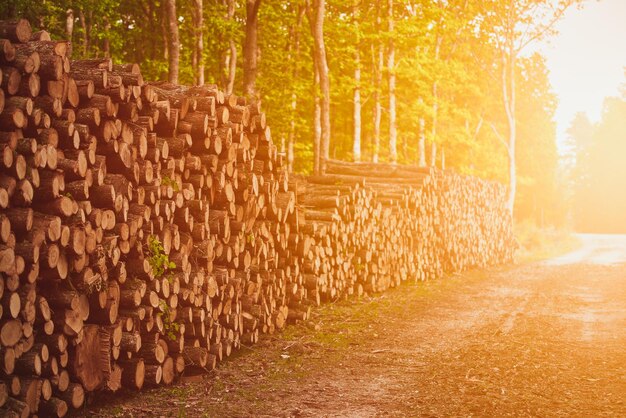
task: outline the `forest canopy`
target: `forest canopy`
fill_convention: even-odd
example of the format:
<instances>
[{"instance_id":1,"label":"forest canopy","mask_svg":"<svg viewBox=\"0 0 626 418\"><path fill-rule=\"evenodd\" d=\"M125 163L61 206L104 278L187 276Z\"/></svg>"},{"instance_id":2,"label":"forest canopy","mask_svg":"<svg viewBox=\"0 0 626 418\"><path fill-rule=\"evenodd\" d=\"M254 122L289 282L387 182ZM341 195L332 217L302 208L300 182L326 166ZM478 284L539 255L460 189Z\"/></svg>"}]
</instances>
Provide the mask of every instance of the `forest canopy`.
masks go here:
<instances>
[{"instance_id":1,"label":"forest canopy","mask_svg":"<svg viewBox=\"0 0 626 418\"><path fill-rule=\"evenodd\" d=\"M74 58L111 56L115 62L137 62L147 80L172 79L184 84L215 83L227 92L245 93L261 99L276 138L295 172L309 173L318 168L319 155L348 160L385 161L450 168L463 173L517 185L515 207L517 216L547 223L561 218L558 202L561 194L557 181L558 160L554 114L557 100L550 87L545 59L540 55L527 53L527 45L551 34L551 26L574 1L526 0L358 0L285 0L13 0L0 2L0 18L27 17L34 29L46 29L54 39L71 39ZM324 95L328 94L327 122L330 128L324 128ZM325 67L315 60L324 51ZM314 36L322 29L321 39Z\"/></svg>"}]
</instances>

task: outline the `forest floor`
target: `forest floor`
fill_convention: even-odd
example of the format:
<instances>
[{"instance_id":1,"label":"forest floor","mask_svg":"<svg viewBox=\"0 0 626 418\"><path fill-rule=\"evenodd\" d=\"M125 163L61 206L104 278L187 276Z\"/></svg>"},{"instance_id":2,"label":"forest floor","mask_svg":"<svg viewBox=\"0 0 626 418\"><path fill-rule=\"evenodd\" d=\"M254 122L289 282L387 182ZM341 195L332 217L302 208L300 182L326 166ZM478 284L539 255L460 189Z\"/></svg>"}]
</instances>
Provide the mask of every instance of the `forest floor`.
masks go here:
<instances>
[{"instance_id":1,"label":"forest floor","mask_svg":"<svg viewBox=\"0 0 626 418\"><path fill-rule=\"evenodd\" d=\"M382 295L350 303L334 303L315 310L312 320L263 340L259 345L241 350L234 361L228 361L199 381L129 394L116 395L113 401L102 398L81 413L92 416L174 416L245 417L249 416L288 417L336 416L349 417L394 416L626 416L626 236L615 236L603 239L581 236L582 250L562 258L463 274L394 289Z\"/></svg>"}]
</instances>

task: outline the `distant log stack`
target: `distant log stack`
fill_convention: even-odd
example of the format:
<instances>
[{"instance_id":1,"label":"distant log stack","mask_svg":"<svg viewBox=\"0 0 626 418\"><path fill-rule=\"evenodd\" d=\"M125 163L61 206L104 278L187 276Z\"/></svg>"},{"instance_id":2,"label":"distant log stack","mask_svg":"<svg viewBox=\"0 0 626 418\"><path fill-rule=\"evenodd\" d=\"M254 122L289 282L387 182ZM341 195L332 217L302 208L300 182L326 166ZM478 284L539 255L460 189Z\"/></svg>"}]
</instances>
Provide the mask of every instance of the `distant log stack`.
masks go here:
<instances>
[{"instance_id":1,"label":"distant log stack","mask_svg":"<svg viewBox=\"0 0 626 418\"><path fill-rule=\"evenodd\" d=\"M260 335L308 318L312 307L324 301L381 291L407 280L421 280L448 272L510 261L513 241L502 186L453 174L408 167L330 162L325 176L289 179L259 104L234 95L226 96L214 85L191 87L145 82L137 64L114 65L110 59L71 60L71 43L51 40L43 31L33 35L27 21L0 21L0 281L0 416L61 416L83 404L86 392L169 384L186 371L209 370L241 346L256 343Z\"/></svg>"},{"instance_id":2,"label":"distant log stack","mask_svg":"<svg viewBox=\"0 0 626 418\"><path fill-rule=\"evenodd\" d=\"M317 291L323 299L334 299L341 295L360 295L364 292L383 291L408 279L422 280L472 268L478 268L512 261L513 243L510 219L505 205L506 189L501 185L428 168L366 163L349 163L331 160L327 162L327 172L321 176L311 176L295 184L306 221L306 231L315 255L311 262L306 263L304 271L318 278Z\"/></svg>"}]
</instances>

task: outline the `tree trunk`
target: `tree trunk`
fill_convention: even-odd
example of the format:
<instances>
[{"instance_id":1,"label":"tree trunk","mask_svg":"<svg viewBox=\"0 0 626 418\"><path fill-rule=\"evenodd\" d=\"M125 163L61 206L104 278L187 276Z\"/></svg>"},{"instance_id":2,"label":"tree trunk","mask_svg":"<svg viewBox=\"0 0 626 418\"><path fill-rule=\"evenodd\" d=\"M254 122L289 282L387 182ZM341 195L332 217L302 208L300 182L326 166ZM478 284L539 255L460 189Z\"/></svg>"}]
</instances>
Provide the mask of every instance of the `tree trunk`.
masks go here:
<instances>
[{"instance_id":1,"label":"tree trunk","mask_svg":"<svg viewBox=\"0 0 626 418\"><path fill-rule=\"evenodd\" d=\"M193 38L191 52L191 64L193 75L194 85L197 85L197 80L198 58L196 44L196 32L197 28L196 23L197 16L196 15L195 6L191 11L192 16Z\"/></svg>"},{"instance_id":2,"label":"tree trunk","mask_svg":"<svg viewBox=\"0 0 626 418\"><path fill-rule=\"evenodd\" d=\"M291 106L290 126L289 130L287 148L287 167L289 173L293 172L294 154L294 149L296 126L297 98L297 92L294 81L292 85ZM293 81L298 79L299 68L298 64L300 48L300 28L305 10L305 8L299 5L298 10L297 20L294 27L293 34L294 43L291 61L293 64L292 76Z\"/></svg>"},{"instance_id":3,"label":"tree trunk","mask_svg":"<svg viewBox=\"0 0 626 418\"><path fill-rule=\"evenodd\" d=\"M161 5L162 9L161 18L161 26L163 46L163 59L169 61L169 48L168 35L167 37L168 31L168 17L167 6L166 2L162 2Z\"/></svg>"},{"instance_id":4,"label":"tree trunk","mask_svg":"<svg viewBox=\"0 0 626 418\"><path fill-rule=\"evenodd\" d=\"M507 206L511 214L513 215L516 192L516 121L515 112L516 110L515 77L516 53L511 41L509 49L509 59L505 61L503 68L503 89L506 115L509 130L508 147L509 173L509 193L507 201Z\"/></svg>"},{"instance_id":5,"label":"tree trunk","mask_svg":"<svg viewBox=\"0 0 626 418\"><path fill-rule=\"evenodd\" d=\"M445 153L445 149L442 145L441 154L441 169L444 170L445 170L446 166Z\"/></svg>"},{"instance_id":6,"label":"tree trunk","mask_svg":"<svg viewBox=\"0 0 626 418\"><path fill-rule=\"evenodd\" d=\"M111 56L110 49L110 41L108 35L104 38L103 43L103 48L104 56L107 57L107 58ZM110 23L107 17L104 17L104 22L105 34L109 34L110 28L111 28Z\"/></svg>"},{"instance_id":7,"label":"tree trunk","mask_svg":"<svg viewBox=\"0 0 626 418\"><path fill-rule=\"evenodd\" d=\"M437 75L435 73L432 88L433 101L432 104L432 112L433 118L431 128L431 166L435 167L436 164L437 148L436 144L437 140L438 116L438 82ZM434 58L435 62L438 62L440 57L441 45L443 41L443 37L439 34L438 34L435 41L435 45Z\"/></svg>"},{"instance_id":8,"label":"tree trunk","mask_svg":"<svg viewBox=\"0 0 626 418\"><path fill-rule=\"evenodd\" d=\"M235 79L237 62L237 51L236 44L231 34L229 38L229 49L227 55L226 64L227 72L228 70L227 80L225 84L225 95L231 95L233 91ZM227 20L231 20L234 18L235 8L235 0L228 0L227 9Z\"/></svg>"},{"instance_id":9,"label":"tree trunk","mask_svg":"<svg viewBox=\"0 0 626 418\"><path fill-rule=\"evenodd\" d=\"M167 22L169 43L168 46L169 54L168 81L171 83L178 83L179 71L179 63L180 45L178 29L178 22L176 8L176 0L166 0L166 4Z\"/></svg>"},{"instance_id":10,"label":"tree trunk","mask_svg":"<svg viewBox=\"0 0 626 418\"><path fill-rule=\"evenodd\" d=\"M418 167L425 167L426 165L425 144L426 140L425 125L425 120L423 116L419 117L418 149ZM423 99L421 97L418 102L423 103Z\"/></svg>"},{"instance_id":11,"label":"tree trunk","mask_svg":"<svg viewBox=\"0 0 626 418\"><path fill-rule=\"evenodd\" d=\"M74 25L74 14L73 9L69 8L66 12L66 33L67 37L71 42L72 40L73 31Z\"/></svg>"},{"instance_id":12,"label":"tree trunk","mask_svg":"<svg viewBox=\"0 0 626 418\"><path fill-rule=\"evenodd\" d=\"M229 41L228 76L228 81L225 90L225 95L231 95L233 91L235 79L237 62L237 51L235 41L232 39L230 39Z\"/></svg>"},{"instance_id":13,"label":"tree trunk","mask_svg":"<svg viewBox=\"0 0 626 418\"><path fill-rule=\"evenodd\" d=\"M439 81L435 80L432 87L433 99L432 111L433 117L431 129L431 142L432 146L431 159L431 166L435 167L436 161L436 141L437 137L438 115L438 82Z\"/></svg>"},{"instance_id":14,"label":"tree trunk","mask_svg":"<svg viewBox=\"0 0 626 418\"><path fill-rule=\"evenodd\" d=\"M194 77L196 85L204 85L204 80L203 39L203 0L194 0L193 15L194 36L195 44L194 43L193 58Z\"/></svg>"},{"instance_id":15,"label":"tree trunk","mask_svg":"<svg viewBox=\"0 0 626 418\"><path fill-rule=\"evenodd\" d=\"M83 39L82 38L83 50L83 57L87 57L87 54L89 45L88 32L86 18L84 13L83 10L79 10L79 20L81 24L81 27L83 31L82 35Z\"/></svg>"},{"instance_id":16,"label":"tree trunk","mask_svg":"<svg viewBox=\"0 0 626 418\"><path fill-rule=\"evenodd\" d=\"M320 155L322 131L321 122L321 108L319 92L319 74L316 63L314 66L314 83L313 87L314 93L314 174L320 174L321 163L321 155ZM316 60L314 57L314 63Z\"/></svg>"},{"instance_id":17,"label":"tree trunk","mask_svg":"<svg viewBox=\"0 0 626 418\"><path fill-rule=\"evenodd\" d=\"M395 90L396 86L395 65L395 50L393 38L394 25L393 10L393 0L388 0L388 31L390 35L387 67L389 74L388 84L389 90L389 145L390 159L392 163L397 163L397 140L396 117L396 103Z\"/></svg>"},{"instance_id":18,"label":"tree trunk","mask_svg":"<svg viewBox=\"0 0 626 418\"><path fill-rule=\"evenodd\" d=\"M361 161L361 98L360 94L361 74L360 52L359 49L360 42L358 16L358 3L353 10L353 18L355 21L355 26L357 37L355 48L355 54L354 93L353 99L354 107L353 117L354 121L353 155L354 161Z\"/></svg>"},{"instance_id":19,"label":"tree trunk","mask_svg":"<svg viewBox=\"0 0 626 418\"><path fill-rule=\"evenodd\" d=\"M86 26L87 51L87 55L88 57L88 53L90 46L91 48L91 32L93 21L94 21L93 16L93 10L89 9L87 13Z\"/></svg>"},{"instance_id":20,"label":"tree trunk","mask_svg":"<svg viewBox=\"0 0 626 418\"><path fill-rule=\"evenodd\" d=\"M328 68L323 33L323 28L325 12L325 0L314 0L313 5L313 15L312 33L314 40L314 50L316 67L318 71L321 96L320 105L321 132L320 155L320 171L324 172L325 162L329 157L330 133L330 90Z\"/></svg>"},{"instance_id":21,"label":"tree trunk","mask_svg":"<svg viewBox=\"0 0 626 418\"><path fill-rule=\"evenodd\" d=\"M244 92L247 97L256 97L256 92L257 61L258 55L258 46L257 42L258 32L258 12L261 0L246 0L246 20L245 37L243 49L244 59Z\"/></svg>"},{"instance_id":22,"label":"tree trunk","mask_svg":"<svg viewBox=\"0 0 626 418\"><path fill-rule=\"evenodd\" d=\"M435 167L436 163L437 153L437 145L435 141L431 142L431 160L430 165L431 167Z\"/></svg>"},{"instance_id":23,"label":"tree trunk","mask_svg":"<svg viewBox=\"0 0 626 418\"><path fill-rule=\"evenodd\" d=\"M377 163L379 159L380 141L380 132L382 111L381 98L382 75L383 69L383 43L379 39L377 42L377 54L373 58L375 70L374 71L375 78L374 83L374 110L373 114L374 120L373 134L374 138L372 162ZM380 31L381 18L380 15L380 4L377 0L376 9L376 25L377 31Z\"/></svg>"}]
</instances>

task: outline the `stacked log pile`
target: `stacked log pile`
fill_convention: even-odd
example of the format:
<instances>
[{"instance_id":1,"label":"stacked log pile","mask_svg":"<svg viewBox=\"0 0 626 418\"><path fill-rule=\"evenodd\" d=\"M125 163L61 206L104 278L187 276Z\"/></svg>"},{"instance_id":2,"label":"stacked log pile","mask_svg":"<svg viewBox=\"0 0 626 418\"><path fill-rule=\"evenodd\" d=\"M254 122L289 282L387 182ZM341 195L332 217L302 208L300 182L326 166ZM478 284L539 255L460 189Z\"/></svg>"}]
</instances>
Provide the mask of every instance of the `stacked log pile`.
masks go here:
<instances>
[{"instance_id":1,"label":"stacked log pile","mask_svg":"<svg viewBox=\"0 0 626 418\"><path fill-rule=\"evenodd\" d=\"M372 291L383 291L408 279L422 280L472 268L479 268L512 261L514 246L510 220L506 206L506 189L502 185L434 169L371 163L349 163L330 160L325 175L308 177L297 183L298 200L305 210L308 230L317 250L315 259L310 265L316 267L306 271L318 277L318 288L326 299Z\"/></svg>"},{"instance_id":2,"label":"stacked log pile","mask_svg":"<svg viewBox=\"0 0 626 418\"><path fill-rule=\"evenodd\" d=\"M321 301L380 291L412 278L421 279L451 271L510 260L510 223L503 207L503 188L492 184L445 173L397 166L392 177L388 167L330 163L326 176L290 180L259 105L234 95L226 96L215 86L187 87L163 83L146 83L137 64L114 65L110 59L72 60L70 42L52 41L45 32L32 33L27 20L0 22L0 306L0 414L10 416L62 416L83 404L86 392L169 384L185 372L210 369L242 345L255 343L261 334L281 329L289 322L304 321Z\"/></svg>"}]
</instances>

